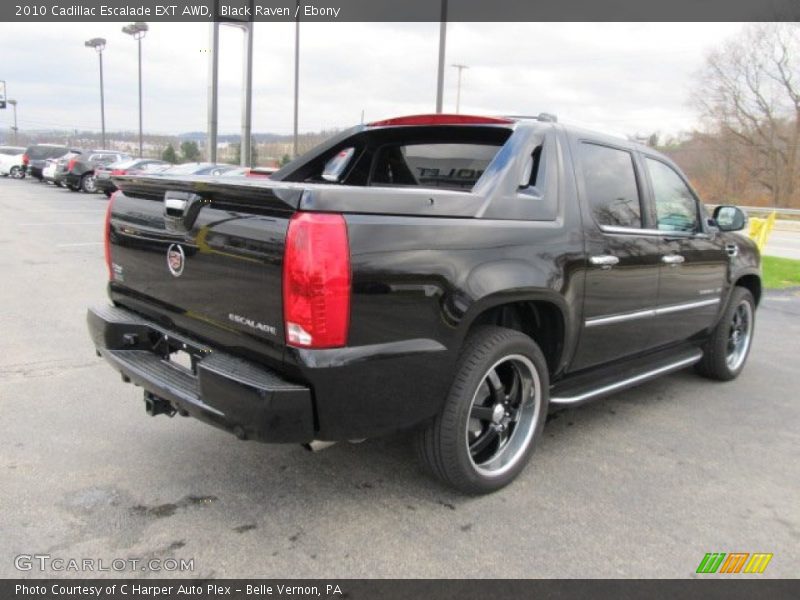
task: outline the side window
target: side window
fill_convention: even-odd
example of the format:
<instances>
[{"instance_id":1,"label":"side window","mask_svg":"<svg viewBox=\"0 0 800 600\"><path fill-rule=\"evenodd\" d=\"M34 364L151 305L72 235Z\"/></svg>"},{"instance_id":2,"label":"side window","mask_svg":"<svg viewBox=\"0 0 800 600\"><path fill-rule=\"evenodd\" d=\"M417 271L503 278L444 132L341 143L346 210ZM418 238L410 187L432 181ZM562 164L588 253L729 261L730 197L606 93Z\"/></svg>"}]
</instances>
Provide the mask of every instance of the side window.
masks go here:
<instances>
[{"instance_id":1,"label":"side window","mask_svg":"<svg viewBox=\"0 0 800 600\"><path fill-rule=\"evenodd\" d=\"M670 231L694 232L698 230L699 217L697 203L693 195L687 186L677 173L669 166L657 160L650 158L646 158L647 169L652 183L654 196L658 230Z\"/></svg>"},{"instance_id":2,"label":"side window","mask_svg":"<svg viewBox=\"0 0 800 600\"><path fill-rule=\"evenodd\" d=\"M640 200L632 155L626 151L591 143L585 142L581 144L581 163L586 191L593 215L600 225L640 228L642 224Z\"/></svg>"}]
</instances>

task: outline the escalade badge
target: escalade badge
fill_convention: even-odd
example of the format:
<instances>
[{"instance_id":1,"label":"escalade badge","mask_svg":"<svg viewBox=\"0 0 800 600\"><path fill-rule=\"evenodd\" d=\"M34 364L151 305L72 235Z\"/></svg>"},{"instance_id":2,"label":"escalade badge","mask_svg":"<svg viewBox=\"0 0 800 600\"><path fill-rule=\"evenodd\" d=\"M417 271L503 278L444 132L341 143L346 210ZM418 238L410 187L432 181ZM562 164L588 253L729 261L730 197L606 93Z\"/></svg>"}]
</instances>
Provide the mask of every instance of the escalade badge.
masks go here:
<instances>
[{"instance_id":1,"label":"escalade badge","mask_svg":"<svg viewBox=\"0 0 800 600\"><path fill-rule=\"evenodd\" d=\"M167 265L171 274L176 277L180 277L184 269L185 257L183 249L179 244L171 244L167 253Z\"/></svg>"}]
</instances>

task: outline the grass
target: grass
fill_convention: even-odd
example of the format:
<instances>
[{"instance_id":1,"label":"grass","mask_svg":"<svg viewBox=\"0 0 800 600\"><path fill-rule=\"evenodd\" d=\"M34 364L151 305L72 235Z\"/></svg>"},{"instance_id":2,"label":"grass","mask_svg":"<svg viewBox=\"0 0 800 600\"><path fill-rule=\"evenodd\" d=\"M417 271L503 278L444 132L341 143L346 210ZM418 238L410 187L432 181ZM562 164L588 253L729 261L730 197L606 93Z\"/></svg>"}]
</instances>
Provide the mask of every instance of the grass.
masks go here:
<instances>
[{"instance_id":1,"label":"grass","mask_svg":"<svg viewBox=\"0 0 800 600\"><path fill-rule=\"evenodd\" d=\"M796 260L769 256L762 256L762 266L763 284L765 288L772 289L777 289L795 286L800 286L800 260Z\"/></svg>"}]
</instances>

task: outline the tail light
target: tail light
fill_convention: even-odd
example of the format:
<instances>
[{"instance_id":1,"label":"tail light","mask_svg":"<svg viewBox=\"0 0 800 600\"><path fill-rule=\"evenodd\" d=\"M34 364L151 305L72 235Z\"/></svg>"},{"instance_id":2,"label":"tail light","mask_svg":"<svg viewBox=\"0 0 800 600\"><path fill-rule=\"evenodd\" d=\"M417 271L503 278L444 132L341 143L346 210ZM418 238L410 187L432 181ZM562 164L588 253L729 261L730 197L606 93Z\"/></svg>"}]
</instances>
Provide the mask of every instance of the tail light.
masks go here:
<instances>
[{"instance_id":1,"label":"tail light","mask_svg":"<svg viewBox=\"0 0 800 600\"><path fill-rule=\"evenodd\" d=\"M77 161L76 159L70 159L67 164L67 171L72 171Z\"/></svg>"},{"instance_id":2,"label":"tail light","mask_svg":"<svg viewBox=\"0 0 800 600\"><path fill-rule=\"evenodd\" d=\"M107 209L105 217L104 234L104 253L108 274L109 281L113 280L113 273L111 257L111 219L114 200L119 191L117 191L111 196L107 206Z\"/></svg>"},{"instance_id":3,"label":"tail light","mask_svg":"<svg viewBox=\"0 0 800 600\"><path fill-rule=\"evenodd\" d=\"M126 175L127 173L128 172L124 169L114 169L111 171L111 175Z\"/></svg>"},{"instance_id":4,"label":"tail light","mask_svg":"<svg viewBox=\"0 0 800 600\"><path fill-rule=\"evenodd\" d=\"M299 212L290 221L287 234L283 270L283 289L284 317L287 343L292 346L307 348L328 348L346 346L349 323L351 283L349 246L345 220L341 215Z\"/></svg>"},{"instance_id":5,"label":"tail light","mask_svg":"<svg viewBox=\"0 0 800 600\"><path fill-rule=\"evenodd\" d=\"M22 159L22 164L27 166L29 164L30 160L29 155L26 153L24 153Z\"/></svg>"}]
</instances>

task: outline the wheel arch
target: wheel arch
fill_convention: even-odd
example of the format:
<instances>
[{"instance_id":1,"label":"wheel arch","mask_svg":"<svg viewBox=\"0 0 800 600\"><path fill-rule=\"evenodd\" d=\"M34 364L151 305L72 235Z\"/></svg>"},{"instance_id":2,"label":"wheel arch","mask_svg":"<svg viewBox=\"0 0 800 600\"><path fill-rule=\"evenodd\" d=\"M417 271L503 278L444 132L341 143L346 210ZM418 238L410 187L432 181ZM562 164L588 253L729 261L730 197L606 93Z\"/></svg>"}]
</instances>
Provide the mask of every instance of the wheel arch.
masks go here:
<instances>
[{"instance_id":1,"label":"wheel arch","mask_svg":"<svg viewBox=\"0 0 800 600\"><path fill-rule=\"evenodd\" d=\"M762 294L762 284L760 276L754 273L748 273L737 278L734 284L737 287L743 287L749 290L753 296L756 306L759 305Z\"/></svg>"},{"instance_id":2,"label":"wheel arch","mask_svg":"<svg viewBox=\"0 0 800 600\"><path fill-rule=\"evenodd\" d=\"M539 346L545 357L551 377L563 368L563 362L568 355L569 323L563 299L551 293L517 297L502 296L484 300L464 320L464 337L476 327L484 325L494 325L518 331L531 337Z\"/></svg>"}]
</instances>

